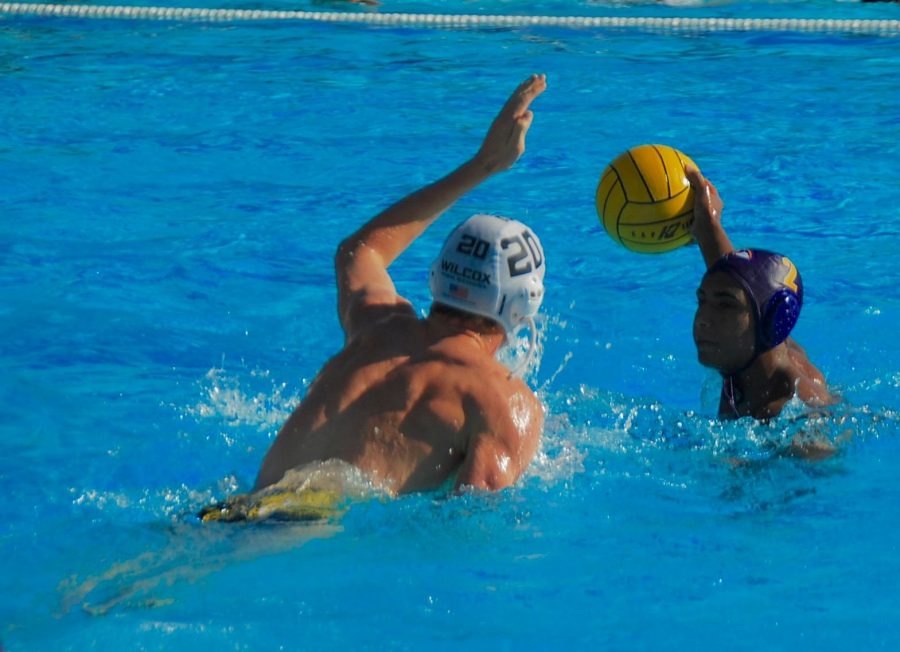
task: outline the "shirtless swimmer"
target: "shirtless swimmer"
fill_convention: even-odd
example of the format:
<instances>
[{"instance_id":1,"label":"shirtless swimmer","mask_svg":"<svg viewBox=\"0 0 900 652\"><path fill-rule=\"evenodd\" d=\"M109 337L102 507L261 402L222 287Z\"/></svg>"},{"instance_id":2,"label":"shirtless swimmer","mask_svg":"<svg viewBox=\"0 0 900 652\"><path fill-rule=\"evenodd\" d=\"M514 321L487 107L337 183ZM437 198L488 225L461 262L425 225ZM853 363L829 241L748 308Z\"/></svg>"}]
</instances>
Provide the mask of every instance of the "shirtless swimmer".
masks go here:
<instances>
[{"instance_id":1,"label":"shirtless swimmer","mask_svg":"<svg viewBox=\"0 0 900 652\"><path fill-rule=\"evenodd\" d=\"M377 215L341 243L335 257L339 319L345 334L344 346L319 372L302 401L285 423L263 461L254 487L256 492L276 483L292 468L335 459L354 465L393 495L437 488L452 480L454 488L497 490L513 485L531 461L538 446L543 424L543 407L532 390L494 357L516 329L529 323L542 302L545 262L539 241L525 224L494 216L474 215L452 231L431 271L432 306L428 317L420 319L409 302L399 295L387 270L400 254L458 199L492 176L511 167L525 150L525 138L532 121L531 102L547 88L544 75L531 75L513 93L493 122L475 156L441 179L417 191Z\"/></svg>"}]
</instances>

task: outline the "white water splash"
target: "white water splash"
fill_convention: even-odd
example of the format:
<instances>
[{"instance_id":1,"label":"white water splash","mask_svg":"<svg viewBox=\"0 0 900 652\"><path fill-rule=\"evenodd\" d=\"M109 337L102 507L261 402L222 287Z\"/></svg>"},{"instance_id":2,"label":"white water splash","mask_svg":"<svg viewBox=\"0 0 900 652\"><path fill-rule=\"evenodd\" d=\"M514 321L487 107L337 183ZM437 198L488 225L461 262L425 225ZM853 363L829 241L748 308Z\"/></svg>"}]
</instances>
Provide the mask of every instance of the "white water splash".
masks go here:
<instances>
[{"instance_id":1,"label":"white water splash","mask_svg":"<svg viewBox=\"0 0 900 652\"><path fill-rule=\"evenodd\" d=\"M199 419L215 419L230 427L254 426L261 431L276 429L289 417L294 407L299 401L299 393L288 391L287 383L270 380L268 371L256 369L250 372L251 383L256 379L263 379L268 381L267 391L245 389L239 376L227 372L222 368L211 368L200 383L201 399L195 405L183 408L183 414Z\"/></svg>"},{"instance_id":2,"label":"white water splash","mask_svg":"<svg viewBox=\"0 0 900 652\"><path fill-rule=\"evenodd\" d=\"M72 497L72 505L99 511L114 510L142 511L152 519L162 515L177 520L188 514L192 514L201 507L210 503L218 496L234 493L239 487L240 483L234 475L228 474L212 486L200 491L183 484L175 488L145 489L139 492L130 494L122 492L106 491L93 488L81 488L71 487L67 490Z\"/></svg>"}]
</instances>

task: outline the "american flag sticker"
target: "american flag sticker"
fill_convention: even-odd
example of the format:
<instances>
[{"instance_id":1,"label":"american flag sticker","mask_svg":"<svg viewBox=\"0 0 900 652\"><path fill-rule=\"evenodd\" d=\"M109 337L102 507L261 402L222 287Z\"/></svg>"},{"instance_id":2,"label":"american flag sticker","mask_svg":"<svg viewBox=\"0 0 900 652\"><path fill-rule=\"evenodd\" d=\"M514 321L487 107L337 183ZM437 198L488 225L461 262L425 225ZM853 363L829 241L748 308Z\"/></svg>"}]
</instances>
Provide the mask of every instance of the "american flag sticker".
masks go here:
<instances>
[{"instance_id":1,"label":"american flag sticker","mask_svg":"<svg viewBox=\"0 0 900 652\"><path fill-rule=\"evenodd\" d=\"M469 295L468 289L462 286L455 284L451 283L449 286L449 293L452 297L464 300L467 300Z\"/></svg>"}]
</instances>

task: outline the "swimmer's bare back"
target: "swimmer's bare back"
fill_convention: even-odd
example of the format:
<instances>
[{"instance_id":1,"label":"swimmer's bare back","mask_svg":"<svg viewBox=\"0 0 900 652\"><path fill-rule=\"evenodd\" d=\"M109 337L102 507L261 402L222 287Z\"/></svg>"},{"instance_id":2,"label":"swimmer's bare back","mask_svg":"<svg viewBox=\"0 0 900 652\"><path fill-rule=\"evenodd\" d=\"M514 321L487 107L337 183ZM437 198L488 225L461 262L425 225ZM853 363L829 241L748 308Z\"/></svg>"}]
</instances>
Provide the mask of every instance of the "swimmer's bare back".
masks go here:
<instances>
[{"instance_id":1,"label":"swimmer's bare back","mask_svg":"<svg viewBox=\"0 0 900 652\"><path fill-rule=\"evenodd\" d=\"M539 441L543 415L540 403L523 381L511 376L508 369L483 352L475 336L444 331L440 323L396 314L360 336L327 363L309 389L307 396L284 426L264 462L257 481L257 489L278 481L288 469L319 460L340 459L357 466L393 494L437 488L456 475L455 485L497 489L512 483L531 460Z\"/></svg>"}]
</instances>

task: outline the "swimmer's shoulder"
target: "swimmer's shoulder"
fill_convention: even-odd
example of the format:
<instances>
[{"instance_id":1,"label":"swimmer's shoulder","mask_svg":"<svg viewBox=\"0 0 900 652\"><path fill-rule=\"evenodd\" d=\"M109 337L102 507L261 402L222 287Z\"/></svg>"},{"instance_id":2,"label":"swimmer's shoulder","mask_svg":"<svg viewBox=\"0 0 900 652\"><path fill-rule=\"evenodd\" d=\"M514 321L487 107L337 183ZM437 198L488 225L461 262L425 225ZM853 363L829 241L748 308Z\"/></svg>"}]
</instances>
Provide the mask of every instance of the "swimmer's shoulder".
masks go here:
<instances>
[{"instance_id":1,"label":"swimmer's shoulder","mask_svg":"<svg viewBox=\"0 0 900 652\"><path fill-rule=\"evenodd\" d=\"M798 377L805 378L823 385L825 384L825 379L824 375L811 361L803 348L792 339L789 338L786 342L792 366L795 368L795 372Z\"/></svg>"},{"instance_id":2,"label":"swimmer's shoulder","mask_svg":"<svg viewBox=\"0 0 900 652\"><path fill-rule=\"evenodd\" d=\"M795 395L806 404L813 406L820 406L831 405L837 402L837 398L829 391L825 376L811 361L803 348L790 338L786 341L791 363L791 380Z\"/></svg>"},{"instance_id":3,"label":"swimmer's shoulder","mask_svg":"<svg viewBox=\"0 0 900 652\"><path fill-rule=\"evenodd\" d=\"M751 414L755 419L766 420L778 417L787 404L795 397L811 408L825 407L833 404L837 401L829 392L826 386L822 383L794 370L793 374L787 371L776 375L767 391L764 402L751 409Z\"/></svg>"},{"instance_id":4,"label":"swimmer's shoulder","mask_svg":"<svg viewBox=\"0 0 900 652\"><path fill-rule=\"evenodd\" d=\"M422 321L416 314L412 304L402 297L398 296L396 302L391 304L374 304L365 306L365 312L364 319L358 319L352 331L347 331L345 345L361 339L369 340L382 338L385 334L401 330L408 331L417 327Z\"/></svg>"},{"instance_id":5,"label":"swimmer's shoulder","mask_svg":"<svg viewBox=\"0 0 900 652\"><path fill-rule=\"evenodd\" d=\"M411 349L415 342L421 341L424 332L422 320L418 317L410 305L409 310L391 310L377 316L376 320L355 332L350 340L346 342L345 347L352 346L359 348L382 350L387 349L395 351Z\"/></svg>"},{"instance_id":6,"label":"swimmer's shoulder","mask_svg":"<svg viewBox=\"0 0 900 652\"><path fill-rule=\"evenodd\" d=\"M508 368L492 356L475 350L470 347L457 347L440 344L429 352L429 357L434 364L430 365L430 374L436 383L454 387L461 395L463 399L476 404L507 404L511 397L518 395L527 395L533 404L539 405L534 393L522 379L512 374Z\"/></svg>"},{"instance_id":7,"label":"swimmer's shoulder","mask_svg":"<svg viewBox=\"0 0 900 652\"><path fill-rule=\"evenodd\" d=\"M806 404L813 407L821 407L833 405L839 402L838 398L832 394L821 376L816 377L803 375L798 378L796 385L796 394L798 398Z\"/></svg>"},{"instance_id":8,"label":"swimmer's shoulder","mask_svg":"<svg viewBox=\"0 0 900 652\"><path fill-rule=\"evenodd\" d=\"M543 407L538 397L522 378L514 375L501 363L494 361L497 365L492 368L490 373L480 374L473 388L473 395L494 415L505 423L520 421L527 416L529 420L537 419L542 421L543 413Z\"/></svg>"}]
</instances>

